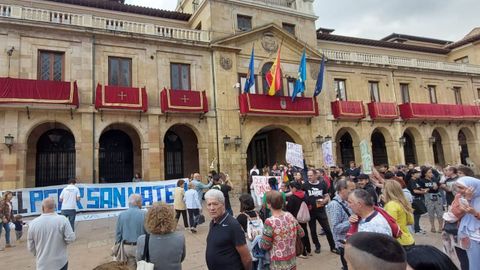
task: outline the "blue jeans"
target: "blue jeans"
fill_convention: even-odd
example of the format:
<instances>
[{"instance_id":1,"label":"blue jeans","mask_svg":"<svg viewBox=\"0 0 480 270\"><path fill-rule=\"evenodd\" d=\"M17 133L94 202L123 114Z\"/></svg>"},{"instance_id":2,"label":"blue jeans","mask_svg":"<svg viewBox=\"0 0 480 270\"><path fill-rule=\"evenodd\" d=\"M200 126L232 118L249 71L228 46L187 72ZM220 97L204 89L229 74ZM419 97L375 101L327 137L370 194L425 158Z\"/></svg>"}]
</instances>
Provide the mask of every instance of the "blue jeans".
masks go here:
<instances>
[{"instance_id":1,"label":"blue jeans","mask_svg":"<svg viewBox=\"0 0 480 270\"><path fill-rule=\"evenodd\" d=\"M470 239L470 245L469 249L466 250L468 256L469 264L469 269L478 269L476 268L479 264L480 266L480 242L474 241Z\"/></svg>"},{"instance_id":2,"label":"blue jeans","mask_svg":"<svg viewBox=\"0 0 480 270\"><path fill-rule=\"evenodd\" d=\"M0 238L1 236L2 230L2 226L5 230L5 232L6 244L10 244L10 228L9 223L6 223L0 222Z\"/></svg>"},{"instance_id":3,"label":"blue jeans","mask_svg":"<svg viewBox=\"0 0 480 270\"><path fill-rule=\"evenodd\" d=\"M67 217L70 223L72 230L75 231L74 227L76 215L76 210L74 209L68 209L66 210L61 210L61 214Z\"/></svg>"}]
</instances>

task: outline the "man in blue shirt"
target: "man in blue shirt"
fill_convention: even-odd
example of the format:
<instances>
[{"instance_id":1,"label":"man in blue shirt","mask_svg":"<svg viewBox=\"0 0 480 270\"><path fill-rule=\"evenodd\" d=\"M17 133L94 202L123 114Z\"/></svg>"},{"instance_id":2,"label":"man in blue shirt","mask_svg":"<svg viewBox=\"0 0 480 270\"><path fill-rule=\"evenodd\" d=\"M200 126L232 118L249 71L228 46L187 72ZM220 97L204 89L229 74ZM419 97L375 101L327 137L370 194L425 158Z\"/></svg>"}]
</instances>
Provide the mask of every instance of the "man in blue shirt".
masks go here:
<instances>
[{"instance_id":1,"label":"man in blue shirt","mask_svg":"<svg viewBox=\"0 0 480 270\"><path fill-rule=\"evenodd\" d=\"M116 243L124 242L124 249L127 260L127 265L132 269L136 269L136 243L139 236L147 233L144 226L144 218L146 212L142 210L142 199L141 195L137 194L132 194L129 198L129 209L125 211L120 214L117 221L116 232Z\"/></svg>"},{"instance_id":2,"label":"man in blue shirt","mask_svg":"<svg viewBox=\"0 0 480 270\"><path fill-rule=\"evenodd\" d=\"M201 179L201 175L198 173L194 173L192 182L195 186L195 190L197 191L199 200L201 206L203 195L203 190L205 189L209 189L213 184L214 183L210 180L211 181L207 184L202 183Z\"/></svg>"}]
</instances>

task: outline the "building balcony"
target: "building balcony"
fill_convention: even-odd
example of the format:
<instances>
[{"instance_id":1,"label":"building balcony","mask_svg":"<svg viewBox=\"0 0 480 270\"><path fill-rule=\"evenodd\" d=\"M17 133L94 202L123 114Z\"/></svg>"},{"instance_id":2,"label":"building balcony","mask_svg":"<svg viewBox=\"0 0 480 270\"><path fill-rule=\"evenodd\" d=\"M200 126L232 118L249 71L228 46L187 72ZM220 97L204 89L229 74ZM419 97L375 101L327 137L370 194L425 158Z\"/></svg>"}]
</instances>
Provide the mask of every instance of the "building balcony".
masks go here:
<instances>
[{"instance_id":1,"label":"building balcony","mask_svg":"<svg viewBox=\"0 0 480 270\"><path fill-rule=\"evenodd\" d=\"M412 119L425 120L480 120L480 106L474 105L439 104L414 103L407 103L399 105L400 113L401 117L406 120Z\"/></svg>"},{"instance_id":2,"label":"building balcony","mask_svg":"<svg viewBox=\"0 0 480 270\"><path fill-rule=\"evenodd\" d=\"M36 107L57 109L68 108L78 108L79 104L78 91L76 82L51 81L45 80L20 79L6 77L8 78L0 78L0 105L4 106L19 107Z\"/></svg>"},{"instance_id":3,"label":"building balcony","mask_svg":"<svg viewBox=\"0 0 480 270\"><path fill-rule=\"evenodd\" d=\"M248 115L277 116L303 117L308 118L318 116L318 105L316 99L312 97L297 97L293 102L290 96L271 96L256 94L243 93L239 95L240 114L244 116Z\"/></svg>"},{"instance_id":4,"label":"building balcony","mask_svg":"<svg viewBox=\"0 0 480 270\"><path fill-rule=\"evenodd\" d=\"M372 120L382 120L380 119L390 120L397 119L399 116L397 104L392 102L393 103L377 102L372 102L367 104L368 110L369 110L369 114Z\"/></svg>"},{"instance_id":5,"label":"building balcony","mask_svg":"<svg viewBox=\"0 0 480 270\"><path fill-rule=\"evenodd\" d=\"M467 73L474 74L480 74L480 65L463 64L448 62L444 62L404 57L356 52L329 50L324 50L323 52L327 58L335 61L354 62L364 64L383 65L403 67L425 69L442 71Z\"/></svg>"},{"instance_id":6,"label":"building balcony","mask_svg":"<svg viewBox=\"0 0 480 270\"><path fill-rule=\"evenodd\" d=\"M331 102L331 105L332 113L335 119L355 119L359 120L365 118L365 110L362 101L342 101L339 100Z\"/></svg>"},{"instance_id":7,"label":"building balcony","mask_svg":"<svg viewBox=\"0 0 480 270\"><path fill-rule=\"evenodd\" d=\"M130 33L147 35L164 39L170 39L203 42L210 42L210 32L206 31L158 25L154 23L149 23L132 21L98 16L86 14L82 14L59 11L12 5L0 4L0 18L9 18L35 22L42 22L60 25L70 25L80 27L84 27L92 29Z\"/></svg>"},{"instance_id":8,"label":"building balcony","mask_svg":"<svg viewBox=\"0 0 480 270\"><path fill-rule=\"evenodd\" d=\"M208 100L205 91L185 90L164 89L160 92L160 97L161 109L163 113L198 113L203 114L209 112L208 105Z\"/></svg>"},{"instance_id":9,"label":"building balcony","mask_svg":"<svg viewBox=\"0 0 480 270\"><path fill-rule=\"evenodd\" d=\"M96 95L95 108L98 110L125 110L145 112L148 110L148 104L147 93L145 88L124 87L118 86L107 86L98 84L96 90Z\"/></svg>"}]
</instances>

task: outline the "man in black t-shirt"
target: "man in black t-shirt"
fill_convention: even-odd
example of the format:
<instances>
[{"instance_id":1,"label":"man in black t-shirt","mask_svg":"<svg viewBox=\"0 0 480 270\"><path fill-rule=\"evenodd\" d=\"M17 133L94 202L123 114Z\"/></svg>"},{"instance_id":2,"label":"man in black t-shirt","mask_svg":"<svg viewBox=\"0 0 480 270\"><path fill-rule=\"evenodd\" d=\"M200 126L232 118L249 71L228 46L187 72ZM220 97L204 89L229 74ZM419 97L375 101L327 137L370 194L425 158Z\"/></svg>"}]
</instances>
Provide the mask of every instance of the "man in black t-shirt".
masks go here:
<instances>
[{"instance_id":1,"label":"man in black t-shirt","mask_svg":"<svg viewBox=\"0 0 480 270\"><path fill-rule=\"evenodd\" d=\"M375 205L378 206L378 197L375 186L371 183L369 175L364 174L360 174L357 178L358 188L366 190L372 197Z\"/></svg>"},{"instance_id":2,"label":"man in black t-shirt","mask_svg":"<svg viewBox=\"0 0 480 270\"><path fill-rule=\"evenodd\" d=\"M426 212L425 199L425 195L423 195L429 191L425 186L425 184L421 178L420 180L420 171L415 169L411 169L407 174L410 175L410 179L408 183L408 190L412 193L413 197L412 207L414 208L414 227L415 233L425 234L426 232L420 228L420 216Z\"/></svg>"},{"instance_id":3,"label":"man in black t-shirt","mask_svg":"<svg viewBox=\"0 0 480 270\"><path fill-rule=\"evenodd\" d=\"M229 195L229 192L233 189L229 180L227 182L227 175L221 173L213 176L213 186L210 188L219 190L224 194L225 200L225 204L226 210L229 214L233 216L233 210L231 206Z\"/></svg>"},{"instance_id":4,"label":"man in black t-shirt","mask_svg":"<svg viewBox=\"0 0 480 270\"><path fill-rule=\"evenodd\" d=\"M320 253L321 246L318 239L316 222L318 221L322 227L326 235L330 248L331 252L339 254L338 250L336 249L335 244L328 220L325 207L330 201L330 197L328 193L328 189L327 185L323 179L319 181L316 175L315 170L309 170L307 173L308 181L303 185L303 189L306 193L306 201L308 206L310 210L310 218L309 224L311 235L312 240L315 245L315 253Z\"/></svg>"},{"instance_id":5,"label":"man in black t-shirt","mask_svg":"<svg viewBox=\"0 0 480 270\"><path fill-rule=\"evenodd\" d=\"M208 269L213 270L221 270L225 269L240 270L250 270L252 267L252 259L249 250L247 246L244 232L238 221L232 216L226 212L225 205L225 198L222 192L211 188L205 195L208 211L212 219L207 239L206 258Z\"/></svg>"}]
</instances>

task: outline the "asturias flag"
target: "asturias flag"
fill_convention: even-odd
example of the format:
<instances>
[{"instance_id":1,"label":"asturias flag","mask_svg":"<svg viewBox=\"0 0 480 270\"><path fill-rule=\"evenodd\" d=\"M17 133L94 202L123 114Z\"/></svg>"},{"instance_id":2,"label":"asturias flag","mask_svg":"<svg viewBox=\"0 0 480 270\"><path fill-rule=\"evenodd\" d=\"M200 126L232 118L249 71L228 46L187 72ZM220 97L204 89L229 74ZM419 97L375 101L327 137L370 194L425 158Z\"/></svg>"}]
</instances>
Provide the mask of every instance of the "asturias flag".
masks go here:
<instances>
[{"instance_id":1,"label":"asturias flag","mask_svg":"<svg viewBox=\"0 0 480 270\"><path fill-rule=\"evenodd\" d=\"M299 93L303 93L305 91L306 79L306 52L304 48L304 50L301 59L299 68L298 73L298 77L295 83L294 91L293 91L292 96L292 100L293 102L295 98Z\"/></svg>"},{"instance_id":2,"label":"asturias flag","mask_svg":"<svg viewBox=\"0 0 480 270\"><path fill-rule=\"evenodd\" d=\"M324 57L323 55L321 64L320 69L317 80L314 92L314 97L318 96L321 92L323 87L323 81L325 65L325 55Z\"/></svg>"},{"instance_id":3,"label":"asturias flag","mask_svg":"<svg viewBox=\"0 0 480 270\"><path fill-rule=\"evenodd\" d=\"M274 94L281 89L282 81L281 75L280 60L280 49L279 47L277 54L277 56L270 70L267 74L266 77L268 83L269 81L269 88L268 95L272 96L276 95Z\"/></svg>"},{"instance_id":4,"label":"asturias flag","mask_svg":"<svg viewBox=\"0 0 480 270\"><path fill-rule=\"evenodd\" d=\"M254 49L252 46L252 49L249 67L247 74L246 80L244 88L244 93L249 93L251 87L255 84L254 73Z\"/></svg>"}]
</instances>

